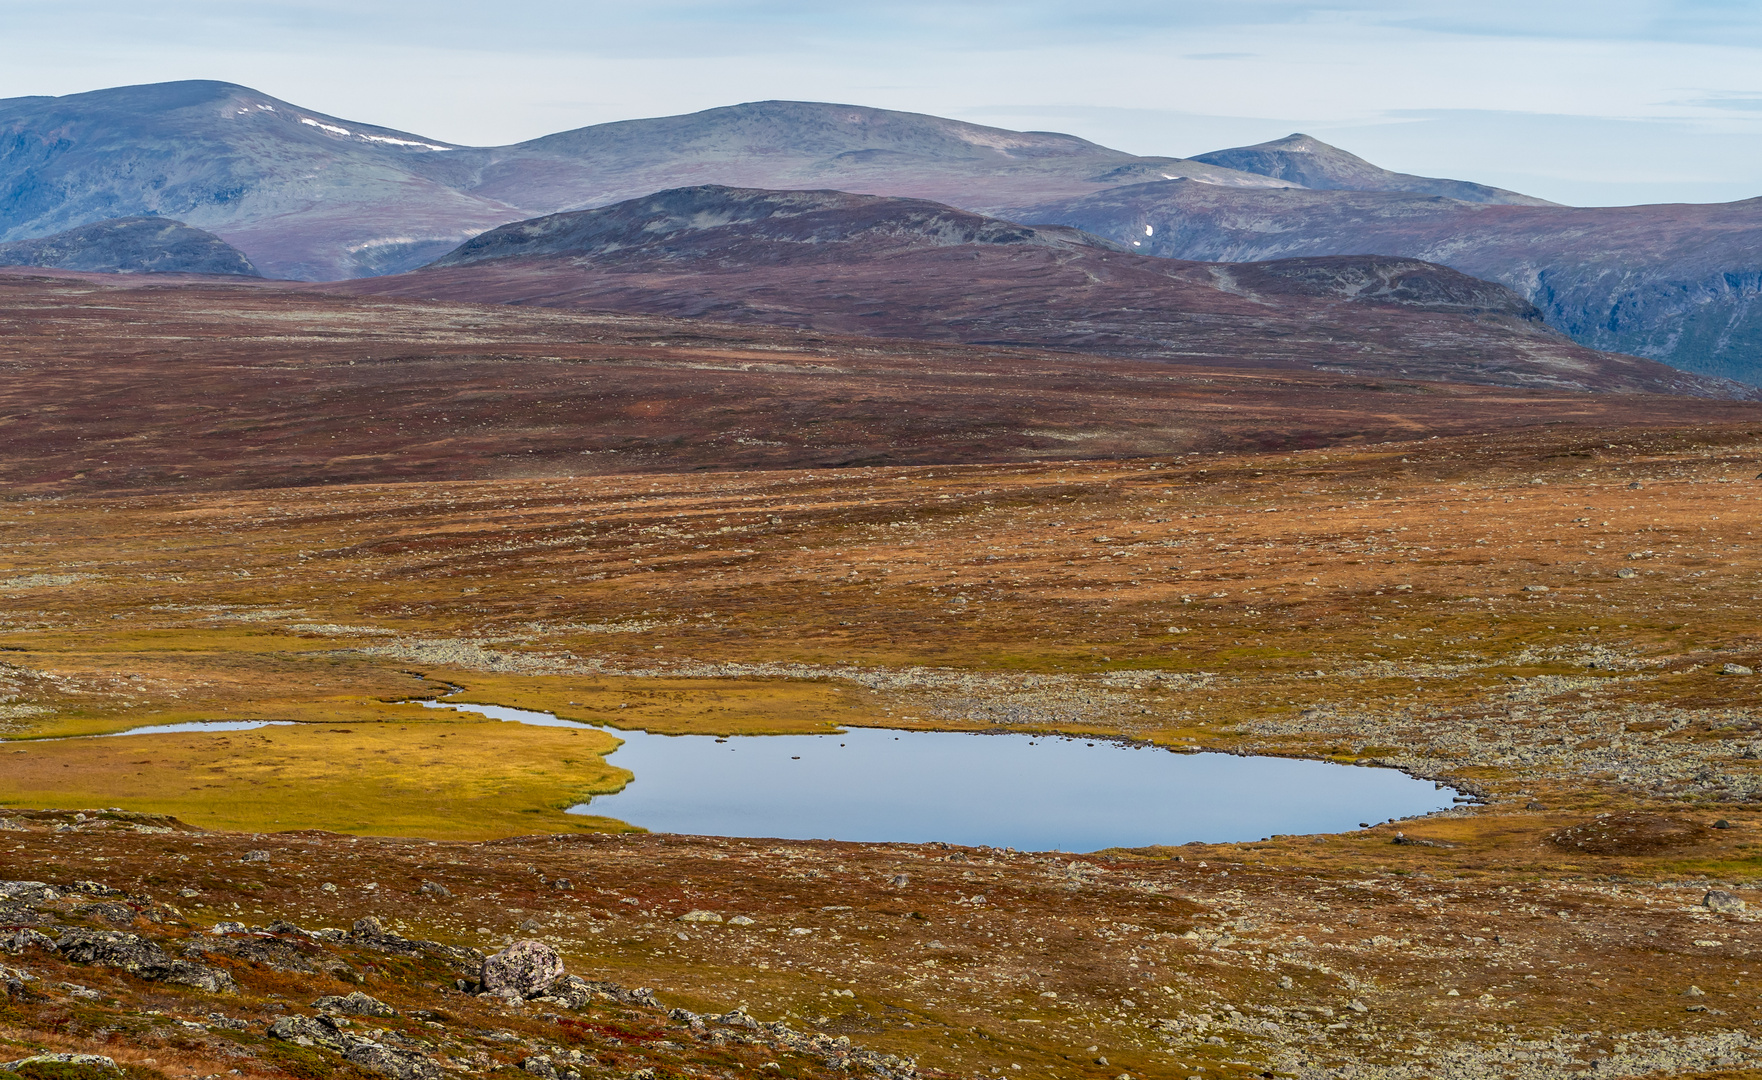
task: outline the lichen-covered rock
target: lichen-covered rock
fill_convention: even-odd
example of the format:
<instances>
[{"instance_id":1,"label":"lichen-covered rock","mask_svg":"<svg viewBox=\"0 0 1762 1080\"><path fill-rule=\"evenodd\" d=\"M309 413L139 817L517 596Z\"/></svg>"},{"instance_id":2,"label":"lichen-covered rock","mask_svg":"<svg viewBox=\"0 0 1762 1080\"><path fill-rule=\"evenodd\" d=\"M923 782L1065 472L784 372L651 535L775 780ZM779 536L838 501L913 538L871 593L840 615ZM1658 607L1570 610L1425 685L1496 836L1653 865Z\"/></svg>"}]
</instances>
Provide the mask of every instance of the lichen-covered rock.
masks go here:
<instances>
[{"instance_id":1,"label":"lichen-covered rock","mask_svg":"<svg viewBox=\"0 0 1762 1080\"><path fill-rule=\"evenodd\" d=\"M431 957L453 965L463 971L476 971L484 959L480 951L428 941L408 939L386 930L378 918L369 916L356 921L344 938L351 943L398 955L413 957ZM324 929L316 932L316 936L330 938Z\"/></svg>"},{"instance_id":2,"label":"lichen-covered rock","mask_svg":"<svg viewBox=\"0 0 1762 1080\"><path fill-rule=\"evenodd\" d=\"M0 1062L0 1070L16 1072L34 1065L63 1065L78 1068L103 1070L120 1073L121 1071L114 1060L105 1056L74 1053L45 1053L5 1062Z\"/></svg>"},{"instance_id":3,"label":"lichen-covered rock","mask_svg":"<svg viewBox=\"0 0 1762 1080\"><path fill-rule=\"evenodd\" d=\"M200 960L212 957L226 957L279 971L312 974L323 972L346 980L354 977L354 969L343 959L325 951L313 942L303 937L292 938L252 935L241 937L195 937L186 941L181 951L185 959Z\"/></svg>"},{"instance_id":4,"label":"lichen-covered rock","mask_svg":"<svg viewBox=\"0 0 1762 1080\"><path fill-rule=\"evenodd\" d=\"M545 1001L553 1002L572 1010L578 1010L583 1008L601 994L596 985L576 976L568 975L559 980L545 991L542 997Z\"/></svg>"},{"instance_id":5,"label":"lichen-covered rock","mask_svg":"<svg viewBox=\"0 0 1762 1080\"><path fill-rule=\"evenodd\" d=\"M60 892L46 883L34 881L0 881L0 900L34 904L50 902L60 898Z\"/></svg>"},{"instance_id":6,"label":"lichen-covered rock","mask_svg":"<svg viewBox=\"0 0 1762 1080\"><path fill-rule=\"evenodd\" d=\"M57 947L55 941L39 931L31 929L17 929L0 935L0 950L11 955L19 955L32 948L37 948L47 951L55 951Z\"/></svg>"},{"instance_id":7,"label":"lichen-covered rock","mask_svg":"<svg viewBox=\"0 0 1762 1080\"><path fill-rule=\"evenodd\" d=\"M188 986L213 993L237 993L238 985L226 971L189 961L170 958L156 943L137 935L115 931L76 930L64 932L57 942L57 950L71 962L119 969L144 979Z\"/></svg>"},{"instance_id":8,"label":"lichen-covered rock","mask_svg":"<svg viewBox=\"0 0 1762 1080\"><path fill-rule=\"evenodd\" d=\"M313 1007L321 1010L355 1016L392 1017L397 1016L397 1011L389 1005L360 991L356 991L344 996L323 996L313 1002Z\"/></svg>"},{"instance_id":9,"label":"lichen-covered rock","mask_svg":"<svg viewBox=\"0 0 1762 1080\"><path fill-rule=\"evenodd\" d=\"M1744 911L1747 906L1746 901L1728 892L1721 890L1708 890L1703 899L1703 905L1710 910L1714 911L1732 913Z\"/></svg>"},{"instance_id":10,"label":"lichen-covered rock","mask_svg":"<svg viewBox=\"0 0 1762 1080\"><path fill-rule=\"evenodd\" d=\"M367 1068L396 1080L433 1080L440 1076L440 1070L435 1063L423 1055L398 1049L363 1039L351 1039L349 1044L343 1051L344 1058L354 1064Z\"/></svg>"},{"instance_id":11,"label":"lichen-covered rock","mask_svg":"<svg viewBox=\"0 0 1762 1080\"><path fill-rule=\"evenodd\" d=\"M318 1046L338 1052L348 1061L397 1080L434 1080L441 1075L438 1066L424 1055L387 1046L345 1031L328 1017L294 1017L279 1018L267 1029L270 1037L305 1046Z\"/></svg>"},{"instance_id":12,"label":"lichen-covered rock","mask_svg":"<svg viewBox=\"0 0 1762 1080\"><path fill-rule=\"evenodd\" d=\"M341 1052L347 1035L332 1021L326 1017L287 1016L278 1019L271 1024L267 1032L270 1037L294 1043L303 1046L320 1046Z\"/></svg>"},{"instance_id":13,"label":"lichen-covered rock","mask_svg":"<svg viewBox=\"0 0 1762 1080\"><path fill-rule=\"evenodd\" d=\"M542 995L566 975L562 959L553 948L541 942L522 939L513 943L503 950L484 958L480 978L484 992L506 997L528 998Z\"/></svg>"},{"instance_id":14,"label":"lichen-covered rock","mask_svg":"<svg viewBox=\"0 0 1762 1080\"><path fill-rule=\"evenodd\" d=\"M111 902L84 905L76 909L72 914L78 917L94 921L103 922L116 927L124 927L132 925L137 920L137 912L126 904Z\"/></svg>"}]
</instances>

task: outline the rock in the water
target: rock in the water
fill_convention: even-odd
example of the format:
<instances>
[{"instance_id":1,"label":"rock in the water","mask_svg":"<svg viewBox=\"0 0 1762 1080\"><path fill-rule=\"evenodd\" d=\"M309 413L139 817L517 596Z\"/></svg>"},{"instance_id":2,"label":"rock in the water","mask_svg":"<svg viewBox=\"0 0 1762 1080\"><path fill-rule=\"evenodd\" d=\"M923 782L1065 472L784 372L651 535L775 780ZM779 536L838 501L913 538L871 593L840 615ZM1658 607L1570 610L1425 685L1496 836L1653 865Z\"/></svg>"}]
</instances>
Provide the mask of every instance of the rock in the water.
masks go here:
<instances>
[{"instance_id":1,"label":"rock in the water","mask_svg":"<svg viewBox=\"0 0 1762 1080\"><path fill-rule=\"evenodd\" d=\"M480 980L486 993L524 998L539 996L564 977L566 973L562 960L555 950L541 941L521 940L513 943L503 950L484 958Z\"/></svg>"},{"instance_id":2,"label":"rock in the water","mask_svg":"<svg viewBox=\"0 0 1762 1080\"><path fill-rule=\"evenodd\" d=\"M359 991L343 996L323 996L313 1002L313 1007L328 1012L334 1012L355 1016L392 1017L397 1015L397 1011L387 1004Z\"/></svg>"},{"instance_id":3,"label":"rock in the water","mask_svg":"<svg viewBox=\"0 0 1762 1080\"><path fill-rule=\"evenodd\" d=\"M1709 890L1705 895L1702 902L1705 907L1711 910L1721 912L1739 912L1746 909L1747 903L1740 898L1728 892L1721 890Z\"/></svg>"}]
</instances>

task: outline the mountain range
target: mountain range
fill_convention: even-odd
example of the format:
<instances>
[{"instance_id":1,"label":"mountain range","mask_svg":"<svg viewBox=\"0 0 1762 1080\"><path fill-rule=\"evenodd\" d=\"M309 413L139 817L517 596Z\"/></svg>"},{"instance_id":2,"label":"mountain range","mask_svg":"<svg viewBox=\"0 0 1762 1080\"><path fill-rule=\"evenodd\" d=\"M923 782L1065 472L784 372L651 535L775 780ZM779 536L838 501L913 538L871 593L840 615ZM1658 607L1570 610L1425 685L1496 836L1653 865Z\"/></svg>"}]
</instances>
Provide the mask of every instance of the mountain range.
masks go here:
<instances>
[{"instance_id":1,"label":"mountain range","mask_svg":"<svg viewBox=\"0 0 1762 1080\"><path fill-rule=\"evenodd\" d=\"M1026 347L1242 368L1322 371L1515 387L1734 396L1741 388L1648 361L1587 350L1547 326L1538 309L1503 286L1418 260L1377 256L1344 256L1245 263L1200 263L1155 257L1065 226L1026 226L922 200L822 191L777 191L706 185L666 191L600 209L569 212L500 227L475 238L422 270L324 286L324 291L418 299L463 300L792 327L830 333L977 345Z\"/></svg>"},{"instance_id":2,"label":"mountain range","mask_svg":"<svg viewBox=\"0 0 1762 1080\"><path fill-rule=\"evenodd\" d=\"M814 102L757 102L680 116L597 125L501 147L470 147L315 112L232 83L180 82L0 101L0 241L30 240L117 217L161 216L214 233L271 277L329 280L401 273L441 257L471 238L507 223L616 203L683 186L837 190L921 199L1030 225L1072 225L1141 253L1201 262L1376 254L1426 260L1510 287L1580 344L1634 353L1686 370L1762 384L1762 199L1714 206L1571 208L1480 184L1390 172L1304 135L1186 158L1136 156L1056 132L1015 132L924 115Z\"/></svg>"}]
</instances>

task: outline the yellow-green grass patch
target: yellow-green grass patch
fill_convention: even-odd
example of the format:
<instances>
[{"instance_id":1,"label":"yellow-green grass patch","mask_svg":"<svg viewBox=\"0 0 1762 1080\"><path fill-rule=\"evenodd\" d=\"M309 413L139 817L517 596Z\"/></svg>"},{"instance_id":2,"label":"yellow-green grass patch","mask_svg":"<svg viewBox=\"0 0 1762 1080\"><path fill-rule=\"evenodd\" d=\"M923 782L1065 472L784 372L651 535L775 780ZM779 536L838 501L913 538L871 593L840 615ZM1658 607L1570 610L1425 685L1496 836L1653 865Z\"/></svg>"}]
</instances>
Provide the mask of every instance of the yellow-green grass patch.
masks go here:
<instances>
[{"instance_id":1,"label":"yellow-green grass patch","mask_svg":"<svg viewBox=\"0 0 1762 1080\"><path fill-rule=\"evenodd\" d=\"M120 807L127 810L171 815L203 828L256 832L315 829L347 833L472 840L519 834L628 828L609 819L563 814L565 807L623 788L632 774L603 760L618 742L608 733L471 721L467 717L430 714L399 724L306 724L219 733L184 733L62 740L1 747L0 804L58 808Z\"/></svg>"}]
</instances>

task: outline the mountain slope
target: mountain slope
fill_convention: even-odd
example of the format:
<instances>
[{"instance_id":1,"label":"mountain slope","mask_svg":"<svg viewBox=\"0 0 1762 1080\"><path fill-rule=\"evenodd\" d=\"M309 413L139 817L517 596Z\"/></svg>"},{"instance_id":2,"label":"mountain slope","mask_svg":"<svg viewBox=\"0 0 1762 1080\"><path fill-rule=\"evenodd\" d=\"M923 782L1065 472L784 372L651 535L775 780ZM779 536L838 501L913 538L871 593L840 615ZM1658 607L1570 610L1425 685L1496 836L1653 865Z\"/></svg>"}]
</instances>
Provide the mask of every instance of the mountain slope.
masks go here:
<instances>
[{"instance_id":1,"label":"mountain slope","mask_svg":"<svg viewBox=\"0 0 1762 1080\"><path fill-rule=\"evenodd\" d=\"M1727 204L1586 208L1474 204L1406 193L1291 190L1256 192L1178 181L1129 186L1077 199L1022 207L1009 212L1017 220L1066 224L1117 240L1138 239L1144 252L1176 259L1240 261L1376 252L1427 260L1505 285L1542 308L1551 324L1588 347L1643 356L1686 370L1762 386L1762 198Z\"/></svg>"},{"instance_id":2,"label":"mountain slope","mask_svg":"<svg viewBox=\"0 0 1762 1080\"><path fill-rule=\"evenodd\" d=\"M230 83L182 82L113 89L59 98L25 98L0 101L0 240L32 239L98 220L137 215L167 216L213 232L242 250L265 272L280 276L331 276L337 272L369 272L390 250L431 258L463 239L523 213L456 190L436 178L432 160L453 148L421 137L326 116Z\"/></svg>"},{"instance_id":3,"label":"mountain slope","mask_svg":"<svg viewBox=\"0 0 1762 1080\"><path fill-rule=\"evenodd\" d=\"M39 239L0 245L0 266L24 266L84 271L135 273L178 273L245 276L259 276L247 257L215 235L172 220L153 217L130 217L98 222Z\"/></svg>"},{"instance_id":4,"label":"mountain slope","mask_svg":"<svg viewBox=\"0 0 1762 1080\"><path fill-rule=\"evenodd\" d=\"M1066 250L1097 249L1125 251L1123 247L1067 227L1049 226L1036 229L923 200L867 196L838 191L775 191L706 185L669 190L595 210L571 212L510 224L478 236L430 265L435 268L462 266L489 260L560 256L604 262L623 254L646 259L684 260L707 259L721 266L780 261L791 247L834 260L882 251L965 245L1025 245ZM754 246L769 244L776 252L755 257Z\"/></svg>"},{"instance_id":5,"label":"mountain slope","mask_svg":"<svg viewBox=\"0 0 1762 1080\"><path fill-rule=\"evenodd\" d=\"M1348 152L1299 132L1278 140L1197 155L1194 160L1227 168L1267 176L1313 190L1396 191L1440 196L1473 203L1544 206L1557 205L1544 200L1503 189L1465 181L1425 177L1388 171Z\"/></svg>"},{"instance_id":6,"label":"mountain slope","mask_svg":"<svg viewBox=\"0 0 1762 1080\"><path fill-rule=\"evenodd\" d=\"M981 211L1015 200L1013 192L1089 192L1124 183L1177 176L1213 183L1285 188L1289 182L1176 158L1133 156L1067 134L1011 131L922 114L817 102L763 101L678 116L599 124L491 151L471 190L491 197L554 209L588 208L691 183L775 189L839 189L858 193L926 198Z\"/></svg>"},{"instance_id":7,"label":"mountain slope","mask_svg":"<svg viewBox=\"0 0 1762 1080\"><path fill-rule=\"evenodd\" d=\"M95 221L130 215L160 215L215 231L272 276L331 280L412 268L499 224L563 210L603 205L687 183L713 182L777 188L806 187L935 198L981 210L995 204L1072 197L1128 182L1178 176L1260 187L1290 186L1285 181L1172 158L1141 158L1066 135L1013 132L929 116L823 103L758 102L681 116L598 125L505 147L472 148L322 114L228 82L191 81L0 101L0 241L36 238Z\"/></svg>"},{"instance_id":8,"label":"mountain slope","mask_svg":"<svg viewBox=\"0 0 1762 1080\"><path fill-rule=\"evenodd\" d=\"M1240 265L1197 264L1139 255L1075 230L1027 227L925 202L833 192L782 192L702 186L504 227L477 238L422 271L332 285L351 294L501 303L660 315L943 342L1046 348L1214 365L1315 370L1504 386L1728 395L1738 388L1643 361L1584 350L1545 325L1538 309L1503 287L1417 260L1372 256Z\"/></svg>"}]
</instances>

